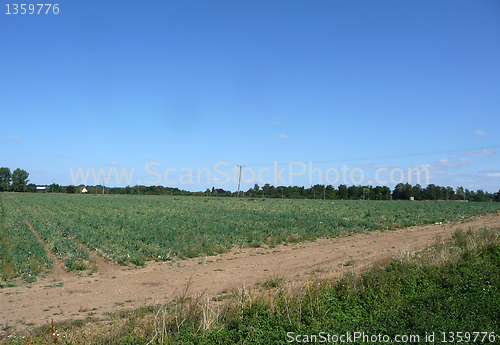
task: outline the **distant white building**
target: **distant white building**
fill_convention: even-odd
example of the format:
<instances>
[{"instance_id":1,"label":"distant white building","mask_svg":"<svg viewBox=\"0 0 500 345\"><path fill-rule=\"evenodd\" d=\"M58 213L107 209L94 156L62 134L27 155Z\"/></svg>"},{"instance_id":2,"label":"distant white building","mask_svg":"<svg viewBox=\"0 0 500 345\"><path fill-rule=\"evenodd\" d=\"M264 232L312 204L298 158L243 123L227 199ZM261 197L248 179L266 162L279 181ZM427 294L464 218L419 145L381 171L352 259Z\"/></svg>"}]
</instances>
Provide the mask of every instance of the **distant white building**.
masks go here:
<instances>
[{"instance_id":1,"label":"distant white building","mask_svg":"<svg viewBox=\"0 0 500 345\"><path fill-rule=\"evenodd\" d=\"M37 191L38 192L46 192L47 188L46 186L38 186L36 187Z\"/></svg>"},{"instance_id":2,"label":"distant white building","mask_svg":"<svg viewBox=\"0 0 500 345\"><path fill-rule=\"evenodd\" d=\"M88 191L84 186L81 190L81 193L87 193Z\"/></svg>"}]
</instances>

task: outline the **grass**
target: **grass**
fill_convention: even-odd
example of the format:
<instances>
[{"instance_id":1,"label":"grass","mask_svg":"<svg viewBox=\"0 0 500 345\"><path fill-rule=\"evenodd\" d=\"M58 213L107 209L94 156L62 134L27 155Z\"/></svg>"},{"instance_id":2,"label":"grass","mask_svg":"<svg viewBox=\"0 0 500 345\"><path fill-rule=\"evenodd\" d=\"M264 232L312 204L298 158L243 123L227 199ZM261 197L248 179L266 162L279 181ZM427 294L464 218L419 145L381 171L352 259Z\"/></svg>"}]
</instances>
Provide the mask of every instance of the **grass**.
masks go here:
<instances>
[{"instance_id":1,"label":"grass","mask_svg":"<svg viewBox=\"0 0 500 345\"><path fill-rule=\"evenodd\" d=\"M417 252L410 251L402 252L391 259L380 262L367 271L360 273L351 272L337 280L320 280L311 278L302 282L285 282L280 276L272 276L259 285L262 291L243 286L217 298L210 298L206 294L193 295L189 293L190 282L178 297L166 304L119 311L105 321L90 320L56 324L53 329L69 344L232 344L255 343L264 344L287 343L287 334L343 334L356 331L368 334L382 334L392 338L398 334L419 335L422 343L426 333L435 332L435 343L443 342L443 332L477 332L485 332L489 338L500 333L500 229L475 231L457 231L449 240L441 240L425 250ZM53 332L47 325L24 335L4 340L5 344L28 344L49 343ZM466 343L479 343L471 340Z\"/></svg>"},{"instance_id":2,"label":"grass","mask_svg":"<svg viewBox=\"0 0 500 345\"><path fill-rule=\"evenodd\" d=\"M346 267L353 266L354 266L356 262L355 260L351 260L347 261L347 262L342 265Z\"/></svg>"}]
</instances>

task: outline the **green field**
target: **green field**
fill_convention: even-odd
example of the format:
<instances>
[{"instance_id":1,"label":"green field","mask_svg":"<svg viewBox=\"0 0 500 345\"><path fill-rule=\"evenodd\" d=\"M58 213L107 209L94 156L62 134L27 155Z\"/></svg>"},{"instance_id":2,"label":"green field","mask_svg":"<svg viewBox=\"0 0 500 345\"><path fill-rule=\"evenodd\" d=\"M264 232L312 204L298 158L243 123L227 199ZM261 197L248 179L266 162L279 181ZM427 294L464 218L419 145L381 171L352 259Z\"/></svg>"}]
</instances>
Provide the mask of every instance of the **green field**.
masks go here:
<instances>
[{"instance_id":1,"label":"green field","mask_svg":"<svg viewBox=\"0 0 500 345\"><path fill-rule=\"evenodd\" d=\"M85 270L89 265L89 250L96 251L105 258L123 264L143 265L147 260L167 260L220 253L227 251L236 246L241 247L281 244L315 239L321 237L335 237L363 231L393 229L409 226L456 220L471 216L500 210L500 203L404 201L358 201L255 199L119 195L81 195L57 194L0 193L0 199L2 214L0 240L0 266L2 277L6 279L19 276L32 277L54 265L45 251L44 244L58 257L62 259L68 270ZM29 222L45 243L40 242L30 229Z\"/></svg>"}]
</instances>

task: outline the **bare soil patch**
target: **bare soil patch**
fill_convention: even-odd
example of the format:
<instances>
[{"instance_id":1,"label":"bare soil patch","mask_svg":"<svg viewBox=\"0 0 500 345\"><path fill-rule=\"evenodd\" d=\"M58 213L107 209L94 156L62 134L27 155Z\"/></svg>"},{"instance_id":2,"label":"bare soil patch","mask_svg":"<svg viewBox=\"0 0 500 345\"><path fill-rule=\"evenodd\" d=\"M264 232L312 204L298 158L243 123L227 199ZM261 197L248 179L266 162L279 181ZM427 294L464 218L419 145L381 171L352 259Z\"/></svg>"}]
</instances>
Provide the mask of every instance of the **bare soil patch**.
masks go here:
<instances>
[{"instance_id":1,"label":"bare soil patch","mask_svg":"<svg viewBox=\"0 0 500 345\"><path fill-rule=\"evenodd\" d=\"M314 242L259 248L236 249L224 254L170 262L148 262L145 268L126 267L112 264L93 254L99 266L98 271L90 276L85 272L81 274L61 272L55 269L43 279L31 284L25 284L0 290L0 324L15 326L17 331L42 325L48 325L52 319L58 321L91 317L105 317L107 313L123 308L131 308L143 305L163 303L181 294L190 281L190 292L194 294L205 292L212 296L225 293L234 288L245 286L250 288L272 276L279 276L290 281L306 280L312 275L323 278L337 278L348 272L371 266L374 262L411 251L418 251L447 238L458 229L500 228L500 213L471 218L461 223L451 223L412 227L396 231L370 232L332 239L319 239Z\"/></svg>"}]
</instances>

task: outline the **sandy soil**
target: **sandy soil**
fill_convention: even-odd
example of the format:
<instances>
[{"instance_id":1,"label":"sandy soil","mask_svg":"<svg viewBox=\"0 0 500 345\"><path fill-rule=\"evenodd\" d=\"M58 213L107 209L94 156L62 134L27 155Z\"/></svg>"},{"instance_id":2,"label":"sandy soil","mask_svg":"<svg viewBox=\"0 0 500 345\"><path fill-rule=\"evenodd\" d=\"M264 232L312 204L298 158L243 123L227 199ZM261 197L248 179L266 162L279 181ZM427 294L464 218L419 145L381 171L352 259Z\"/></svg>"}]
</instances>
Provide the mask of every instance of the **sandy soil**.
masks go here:
<instances>
[{"instance_id":1,"label":"sandy soil","mask_svg":"<svg viewBox=\"0 0 500 345\"><path fill-rule=\"evenodd\" d=\"M270 276L278 275L288 280L303 280L312 274L322 277L338 277L347 271L371 266L373 262L409 251L420 250L451 235L457 229L500 228L500 213L468 219L463 223L449 223L438 225L419 226L395 231L371 232L333 239L320 239L314 242L270 248L255 248L237 249L221 255L182 260L175 262L148 262L145 268L126 267L112 264L93 254L99 266L98 271L91 276L86 273L65 272L60 262L56 261L54 269L46 277L31 284L25 284L0 290L0 324L13 326L18 331L58 321L94 317L106 317L105 313L146 304L163 303L181 294L190 280L190 293L195 294L205 292L214 296L243 286L254 287L256 283L265 281Z\"/></svg>"}]
</instances>

